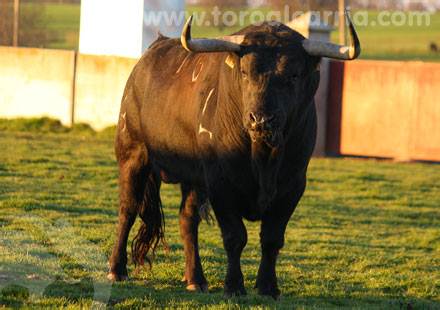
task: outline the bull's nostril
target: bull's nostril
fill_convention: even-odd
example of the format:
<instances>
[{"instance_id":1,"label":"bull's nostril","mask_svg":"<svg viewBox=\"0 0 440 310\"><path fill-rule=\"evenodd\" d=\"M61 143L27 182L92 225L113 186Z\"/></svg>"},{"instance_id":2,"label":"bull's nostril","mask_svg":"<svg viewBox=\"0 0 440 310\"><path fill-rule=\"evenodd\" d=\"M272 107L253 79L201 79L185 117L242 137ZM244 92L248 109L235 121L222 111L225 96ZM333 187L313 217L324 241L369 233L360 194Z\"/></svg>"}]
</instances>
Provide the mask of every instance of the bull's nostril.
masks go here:
<instances>
[{"instance_id":1,"label":"bull's nostril","mask_svg":"<svg viewBox=\"0 0 440 310\"><path fill-rule=\"evenodd\" d=\"M249 125L252 130L271 130L275 125L275 115L271 114L271 115L262 114L258 112L249 112Z\"/></svg>"}]
</instances>

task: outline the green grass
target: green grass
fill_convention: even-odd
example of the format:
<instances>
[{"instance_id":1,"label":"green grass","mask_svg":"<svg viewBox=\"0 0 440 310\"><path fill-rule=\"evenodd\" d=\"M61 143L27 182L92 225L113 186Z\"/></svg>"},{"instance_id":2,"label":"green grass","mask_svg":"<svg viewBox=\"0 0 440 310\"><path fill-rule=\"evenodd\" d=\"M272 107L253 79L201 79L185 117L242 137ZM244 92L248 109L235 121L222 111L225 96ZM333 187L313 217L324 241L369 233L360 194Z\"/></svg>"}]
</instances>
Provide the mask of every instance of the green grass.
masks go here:
<instances>
[{"instance_id":1,"label":"green grass","mask_svg":"<svg viewBox=\"0 0 440 310\"><path fill-rule=\"evenodd\" d=\"M48 29L52 31L56 34L55 39L50 43L49 48L78 49L79 40L80 6L75 4L45 4L45 10L46 12Z\"/></svg>"},{"instance_id":2,"label":"green grass","mask_svg":"<svg viewBox=\"0 0 440 310\"><path fill-rule=\"evenodd\" d=\"M42 29L41 30L45 32L47 37L47 43L43 46L47 48L64 49L77 50L79 43L80 15L80 5L76 4L62 4L52 3L48 4L34 3L23 3L21 6L21 13L24 14L33 10L39 11L41 15L41 25L35 25Z\"/></svg>"},{"instance_id":3,"label":"green grass","mask_svg":"<svg viewBox=\"0 0 440 310\"><path fill-rule=\"evenodd\" d=\"M344 307L368 309L406 309L409 304L414 309L439 309L440 302L440 166L419 163L403 164L372 160L342 159L313 159L310 166L308 188L288 227L285 246L278 262L279 283L283 294L278 302L257 296L253 287L259 262L258 223L248 223L249 241L241 259L248 296L229 300L222 298L222 288L226 262L218 226L202 223L200 236L202 262L210 285L210 293L206 295L187 293L180 282L184 265L178 227L179 193L176 186L165 185L162 189L169 254L159 250L152 270L141 270L137 275L130 264L129 269L132 281L111 285L106 281L107 259L113 243L117 216L117 171L113 153L113 138L111 131L96 133L89 130L48 130L48 121L27 121L27 125L0 119L0 307L90 307L94 298L98 307L107 304L116 308L148 307L193 308L282 308L315 309Z\"/></svg>"}]
</instances>

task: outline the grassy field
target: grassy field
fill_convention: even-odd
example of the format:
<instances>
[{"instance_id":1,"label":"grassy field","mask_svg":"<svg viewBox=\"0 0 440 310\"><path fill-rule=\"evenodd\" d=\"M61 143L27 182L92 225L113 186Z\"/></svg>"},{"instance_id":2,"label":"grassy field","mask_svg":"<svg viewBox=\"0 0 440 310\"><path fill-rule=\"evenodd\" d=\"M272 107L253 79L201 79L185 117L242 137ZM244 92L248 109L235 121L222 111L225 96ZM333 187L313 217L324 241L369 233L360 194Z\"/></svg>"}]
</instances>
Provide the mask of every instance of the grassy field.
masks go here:
<instances>
[{"instance_id":1,"label":"grassy field","mask_svg":"<svg viewBox=\"0 0 440 310\"><path fill-rule=\"evenodd\" d=\"M106 281L107 259L112 247L117 217L117 172L113 152L112 129L102 133L95 133L83 125L68 131L55 122L41 121L0 121L0 260L0 307L66 307L70 308L108 305L117 308L148 307L193 308L198 307L224 309L253 307L258 308L315 309L344 307L370 309L439 309L440 302L440 166L424 164L400 164L382 161L347 159L314 159L310 167L308 189L288 227L286 242L278 264L279 283L283 293L279 301L258 297L253 288L259 260L258 223L248 223L249 242L243 254L242 263L248 296L227 300L221 296L226 260L217 226L203 223L201 227L201 257L210 286L210 294L188 294L180 281L184 265L178 227L179 192L175 186L163 186L162 191L166 220L167 240L170 246L169 254L159 250L152 270L141 270L137 273L129 265L130 282L111 285Z\"/></svg>"},{"instance_id":2,"label":"grassy field","mask_svg":"<svg viewBox=\"0 0 440 310\"><path fill-rule=\"evenodd\" d=\"M47 36L47 42L44 46L45 48L66 49L78 49L79 42L80 14L80 6L76 4L58 4L54 3L48 4L43 4L23 3L21 6L21 15L25 17L27 12L37 11L41 15L39 24L34 25L42 30Z\"/></svg>"},{"instance_id":3,"label":"grassy field","mask_svg":"<svg viewBox=\"0 0 440 310\"><path fill-rule=\"evenodd\" d=\"M50 48L77 49L79 42L79 32L80 10L80 6L73 4L45 4L45 10L47 18L47 27L56 34L56 39L51 42Z\"/></svg>"},{"instance_id":4,"label":"grassy field","mask_svg":"<svg viewBox=\"0 0 440 310\"><path fill-rule=\"evenodd\" d=\"M363 53L361 57L365 59L419 60L432 61L440 61L440 53L434 53L429 51L429 46L432 42L440 46L440 13L431 15L431 22L429 26L387 26L359 26L358 28L363 46ZM80 7L74 4L43 4L44 24L47 28L51 39L46 47L52 48L71 49L77 49L79 37ZM242 28L238 26L231 28L226 28L221 31L217 28L213 27L194 27L194 34L202 36L215 36L229 34ZM370 12L368 17L370 21L377 21L377 12ZM37 4L25 3L22 10L31 10ZM199 12L203 9L196 7L189 7L188 11ZM336 43L338 35L335 31L332 38ZM269 8L258 9L264 12L269 11Z\"/></svg>"},{"instance_id":5,"label":"grassy field","mask_svg":"<svg viewBox=\"0 0 440 310\"><path fill-rule=\"evenodd\" d=\"M436 61L440 61L440 53L434 53L429 50L429 45L433 42L440 46L440 13L431 15L430 20L430 26L411 26L407 25L403 26L385 26L373 25L378 19L378 12L370 12L368 17L373 23L369 26L359 26L357 27L363 47L362 58L369 59L415 60ZM333 42L337 42L338 32L333 32Z\"/></svg>"}]
</instances>

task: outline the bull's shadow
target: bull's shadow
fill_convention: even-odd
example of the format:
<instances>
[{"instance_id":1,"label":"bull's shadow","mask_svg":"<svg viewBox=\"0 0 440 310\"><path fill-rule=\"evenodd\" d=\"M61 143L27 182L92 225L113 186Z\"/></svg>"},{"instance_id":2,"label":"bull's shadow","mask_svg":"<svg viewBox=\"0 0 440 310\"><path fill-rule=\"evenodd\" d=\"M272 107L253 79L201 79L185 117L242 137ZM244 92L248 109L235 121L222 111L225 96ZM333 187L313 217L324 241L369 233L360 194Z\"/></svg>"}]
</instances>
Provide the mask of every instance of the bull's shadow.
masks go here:
<instances>
[{"instance_id":1,"label":"bull's shadow","mask_svg":"<svg viewBox=\"0 0 440 310\"><path fill-rule=\"evenodd\" d=\"M271 308L288 309L309 307L316 308L367 308L410 309L436 309L440 307L440 302L419 298L406 297L398 293L392 293L387 296L381 296L383 292L377 291L377 293L359 283L355 285L347 284L348 296L330 296L325 293L298 293L292 290L299 290L281 280L281 287L285 287L285 291L277 301L271 298L259 296L253 286L253 278L246 281L247 296L228 299L223 298L223 289L219 283L215 284L208 294L186 292L185 285L176 278L165 281L159 277L149 276L143 276L126 282L114 283L111 288L109 296L101 300L95 289L107 284L98 280L85 277L74 281L54 280L44 290L42 297L46 299L55 299L66 300L74 304L93 302L94 297L105 303L109 307L149 308L176 307L182 304L192 308L196 308L209 306L234 307L266 306ZM20 307L27 304L30 300L30 291L23 286L4 286L0 293L0 305L15 307ZM223 266L224 256L217 259L222 261L218 265ZM245 265L254 263L252 259ZM366 295L358 296L353 296L362 293ZM310 282L304 281L305 285ZM18 262L16 268L20 267Z\"/></svg>"},{"instance_id":2,"label":"bull's shadow","mask_svg":"<svg viewBox=\"0 0 440 310\"><path fill-rule=\"evenodd\" d=\"M160 289L156 289L153 287L163 286L164 282L151 279L144 284L131 282L122 284L114 284L112 288L111 295L107 305L111 307L126 305L137 308L148 307L178 307L179 304L184 304L194 308L214 306L235 306L242 307L263 306L280 309L311 308L331 309L344 308L411 309L435 309L440 307L440 303L432 300L416 298L407 298L399 295L383 297L383 296L368 294L364 296L354 297L341 297L329 296L325 294L306 294L296 295L288 292L284 294L276 301L269 297L264 297L257 294L256 290L251 287L245 287L248 291L248 295L229 299L223 298L223 288L219 288L212 290L207 294L186 292L184 284L180 284L180 290L176 284L171 282L169 287ZM366 288L360 287L356 287L360 292Z\"/></svg>"}]
</instances>

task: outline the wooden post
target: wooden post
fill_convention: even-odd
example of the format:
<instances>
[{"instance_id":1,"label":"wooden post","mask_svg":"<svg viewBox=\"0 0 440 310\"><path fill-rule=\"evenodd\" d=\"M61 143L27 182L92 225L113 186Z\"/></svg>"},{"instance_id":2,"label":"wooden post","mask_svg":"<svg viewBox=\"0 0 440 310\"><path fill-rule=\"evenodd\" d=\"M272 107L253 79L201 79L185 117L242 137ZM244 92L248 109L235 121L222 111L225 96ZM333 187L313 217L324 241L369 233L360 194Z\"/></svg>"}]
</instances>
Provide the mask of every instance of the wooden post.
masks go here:
<instances>
[{"instance_id":1,"label":"wooden post","mask_svg":"<svg viewBox=\"0 0 440 310\"><path fill-rule=\"evenodd\" d=\"M341 45L345 45L345 38L346 40L345 33L345 8L346 8L345 4L345 0L338 0L339 20L339 44Z\"/></svg>"},{"instance_id":2,"label":"wooden post","mask_svg":"<svg viewBox=\"0 0 440 310\"><path fill-rule=\"evenodd\" d=\"M13 46L18 46L19 28L19 20L20 0L14 0L14 8L13 27Z\"/></svg>"}]
</instances>

